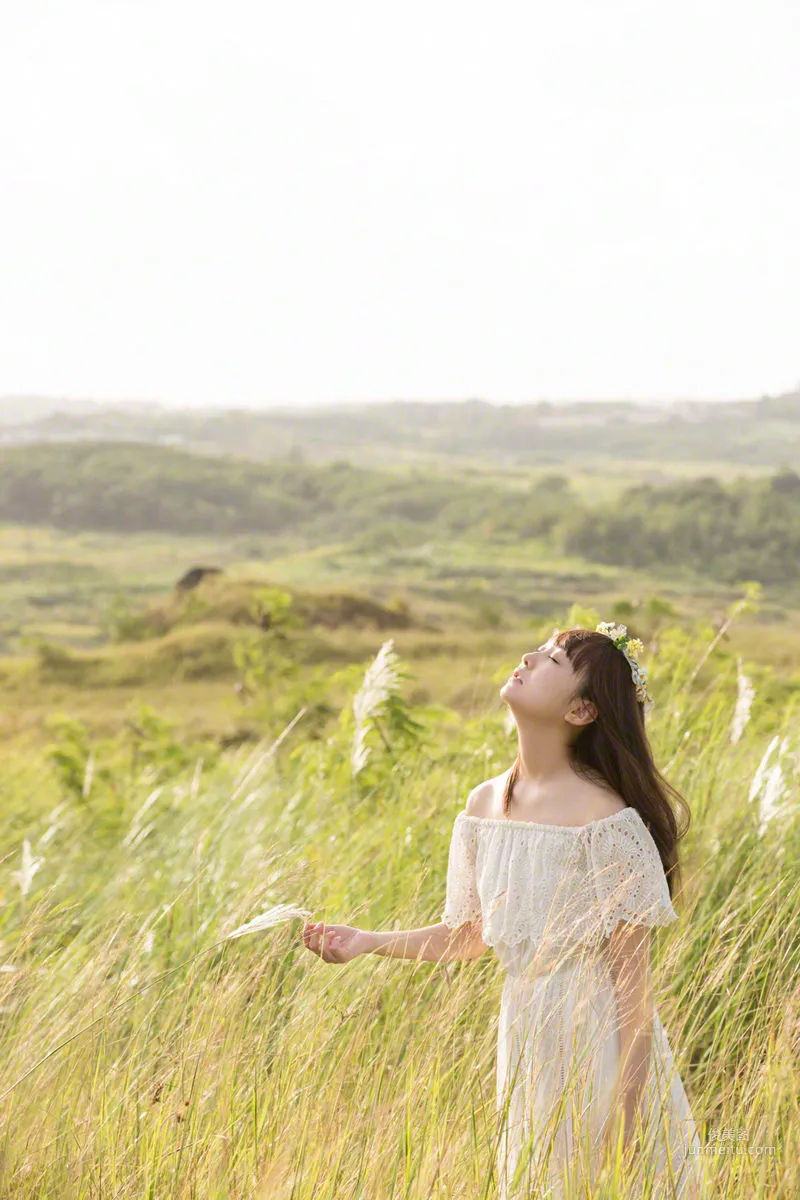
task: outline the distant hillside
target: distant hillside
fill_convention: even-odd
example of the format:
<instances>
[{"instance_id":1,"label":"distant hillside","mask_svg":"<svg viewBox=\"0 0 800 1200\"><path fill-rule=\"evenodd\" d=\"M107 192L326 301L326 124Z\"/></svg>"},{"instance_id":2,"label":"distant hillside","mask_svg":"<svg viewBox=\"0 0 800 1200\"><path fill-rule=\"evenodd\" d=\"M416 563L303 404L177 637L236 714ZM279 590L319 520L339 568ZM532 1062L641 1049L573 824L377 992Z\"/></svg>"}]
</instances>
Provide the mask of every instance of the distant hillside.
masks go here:
<instances>
[{"instance_id":1,"label":"distant hillside","mask_svg":"<svg viewBox=\"0 0 800 1200\"><path fill-rule=\"evenodd\" d=\"M238 458L192 455L181 450L144 444L71 442L0 449L0 520L29 524L46 524L69 530L91 530L127 533L154 531L187 534L258 532L271 535L291 531L314 536L353 536L381 522L425 525L442 520L448 529L466 528L488 506L499 506L504 492L414 471L403 476L359 469L343 461L316 467L281 458L260 464Z\"/></svg>"},{"instance_id":2,"label":"distant hillside","mask_svg":"<svg viewBox=\"0 0 800 1200\"><path fill-rule=\"evenodd\" d=\"M317 663L322 656L330 663L346 663L359 658L366 638L377 631L387 637L400 630L432 631L435 627L420 617L399 597L386 604L359 592L273 588L263 580L230 579L223 573L204 580L189 594L169 593L147 604L118 607L109 629L111 644L81 650L40 638L34 644L35 669L40 682L62 682L78 688L121 687L192 680L234 679L247 673L245 664L237 661L236 646L265 647L264 636L275 638L269 643L271 655L287 654L294 663ZM0 663L0 680L7 684L19 675L20 659ZM348 637L336 639L335 632L344 629Z\"/></svg>"},{"instance_id":3,"label":"distant hillside","mask_svg":"<svg viewBox=\"0 0 800 1200\"><path fill-rule=\"evenodd\" d=\"M257 627L266 631L274 626L274 613L284 604L290 609L295 623L302 628L390 630L431 627L417 613L412 613L407 603L395 597L391 603L384 603L368 595L350 590L310 590L297 588L273 587L263 579L229 578L223 570L202 580L189 592L172 591L137 609L126 609L115 626L115 639L119 641L140 641L163 636L178 629L201 624Z\"/></svg>"},{"instance_id":4,"label":"distant hillside","mask_svg":"<svg viewBox=\"0 0 800 1200\"><path fill-rule=\"evenodd\" d=\"M483 546L494 541L509 544L539 539L545 550L559 556L577 554L589 562L658 569L678 568L729 583L746 577L766 583L789 583L800 578L800 474L788 468L757 479L740 478L725 486L710 475L662 486L636 484L612 502L584 504L566 476L554 473L537 478L526 487L517 477L510 488L415 468L393 473L357 468L343 461L315 466L286 457L259 464L239 458L191 455L179 450L136 444L75 443L12 448L0 451L0 521L29 525L47 525L70 531L93 530L118 533L231 534L294 535L307 546L338 544L379 557L395 548L420 544L429 538L450 538Z\"/></svg>"},{"instance_id":5,"label":"distant hillside","mask_svg":"<svg viewBox=\"0 0 800 1200\"><path fill-rule=\"evenodd\" d=\"M384 461L468 460L494 464L566 467L584 461L658 461L676 463L724 463L752 467L800 467L800 392L750 401L655 404L616 402L537 403L526 405L496 405L477 400L454 403L396 402L311 410L196 410L170 411L155 405L55 406L46 411L38 401L29 418L20 419L20 405L0 399L0 444L58 441L138 441L263 460L293 454L297 460L322 462L344 457L361 464Z\"/></svg>"}]
</instances>

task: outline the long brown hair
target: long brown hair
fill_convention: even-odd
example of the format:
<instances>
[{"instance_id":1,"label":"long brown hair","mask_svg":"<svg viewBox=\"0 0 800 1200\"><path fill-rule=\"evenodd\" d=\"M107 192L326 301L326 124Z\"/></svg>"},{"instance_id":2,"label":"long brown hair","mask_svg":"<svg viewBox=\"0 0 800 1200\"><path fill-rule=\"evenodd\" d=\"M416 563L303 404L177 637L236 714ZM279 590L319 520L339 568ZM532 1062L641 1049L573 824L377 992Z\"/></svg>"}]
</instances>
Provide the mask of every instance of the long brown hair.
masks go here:
<instances>
[{"instance_id":1,"label":"long brown hair","mask_svg":"<svg viewBox=\"0 0 800 1200\"><path fill-rule=\"evenodd\" d=\"M580 728L570 747L571 765L577 774L594 782L604 782L640 813L658 848L672 899L681 891L681 874L678 856L678 841L689 831L690 809L683 795L663 777L655 766L645 728L644 702L638 700L629 665L624 655L606 634L579 628L558 632L552 644L562 647L580 681L572 700L583 699L594 703L598 714L595 720ZM507 814L514 786L521 772L519 752L507 778L503 796L503 813Z\"/></svg>"}]
</instances>

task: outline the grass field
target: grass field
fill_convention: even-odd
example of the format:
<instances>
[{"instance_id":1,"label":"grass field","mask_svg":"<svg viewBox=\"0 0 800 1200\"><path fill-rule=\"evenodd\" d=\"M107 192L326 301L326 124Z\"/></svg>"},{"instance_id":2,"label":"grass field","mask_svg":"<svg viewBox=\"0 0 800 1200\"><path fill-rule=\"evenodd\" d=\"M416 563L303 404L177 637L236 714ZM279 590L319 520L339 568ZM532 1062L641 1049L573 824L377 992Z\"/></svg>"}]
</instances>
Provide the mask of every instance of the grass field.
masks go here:
<instances>
[{"instance_id":1,"label":"grass field","mask_svg":"<svg viewBox=\"0 0 800 1200\"><path fill-rule=\"evenodd\" d=\"M317 629L309 661L280 685L280 712L266 677L244 705L225 678L108 688L81 676L71 684L46 683L31 664L6 694L0 959L0 1089L3 1095L0 1189L16 1197L407 1197L494 1196L494 1044L501 975L491 954L471 963L411 964L374 957L340 968L325 965L298 945L299 918L230 941L225 937L264 908L289 903L321 919L387 929L430 924L441 912L450 825L471 786L508 765L514 755L495 690L537 627L534 618L519 627L402 628L392 633L408 672L401 701L415 727L372 729L368 769L352 777L353 694L383 635L374 629ZM690 801L694 821L682 849L686 882L679 923L659 933L654 952L658 1005L700 1126L715 1198L798 1195L800 830L798 823L798 657L777 626L742 613L691 678L715 636L707 622L649 614L659 649L650 673L659 705L650 731L658 764ZM740 652L757 688L750 719L740 742L729 743ZM773 791L748 794L764 751L779 736L771 756ZM224 747L220 732L246 723L250 740ZM111 660L149 647L146 642L102 649Z\"/></svg>"},{"instance_id":2,"label":"grass field","mask_svg":"<svg viewBox=\"0 0 800 1200\"><path fill-rule=\"evenodd\" d=\"M682 571L640 572L554 555L540 542L440 536L385 542L379 529L334 544L252 535L226 538L76 533L8 525L0 529L0 682L5 700L0 710L0 1194L26 1198L243 1197L273 1200L495 1196L494 1055L502 974L492 954L464 963L402 963L378 956L331 968L300 947L300 916L238 938L228 936L263 909L287 904L316 918L390 930L430 924L441 914L451 822L473 785L509 766L514 754L497 689L521 655L554 627L621 619L643 640L655 698L650 731L657 764L689 800L694 820L682 848L686 884L677 924L659 932L653 948L658 1004L699 1125L714 1198L768 1198L798 1195L800 888L799 766L800 634L792 589L729 587ZM353 773L354 701L367 665L390 638L405 669L392 707L368 725L368 766ZM174 590L180 575L197 564L225 569L185 596ZM742 738L730 739L743 674L755 691ZM615 480L585 471L574 486L610 496ZM625 1196L624 1186L608 1181L607 1197Z\"/></svg>"}]
</instances>

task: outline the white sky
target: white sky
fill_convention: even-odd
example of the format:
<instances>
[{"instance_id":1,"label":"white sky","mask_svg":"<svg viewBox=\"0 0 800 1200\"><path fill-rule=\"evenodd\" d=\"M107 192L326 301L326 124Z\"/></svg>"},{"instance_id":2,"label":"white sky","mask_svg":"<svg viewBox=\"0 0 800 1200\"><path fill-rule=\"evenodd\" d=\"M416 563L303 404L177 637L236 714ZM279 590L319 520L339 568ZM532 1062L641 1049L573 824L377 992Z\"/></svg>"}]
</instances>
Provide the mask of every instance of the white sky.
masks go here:
<instances>
[{"instance_id":1,"label":"white sky","mask_svg":"<svg viewBox=\"0 0 800 1200\"><path fill-rule=\"evenodd\" d=\"M167 403L280 404L399 398L452 399L747 397L791 389L800 381L800 7L795 0L670 0L486 3L446 0L265 2L182 0L0 0L0 392L162 400Z\"/></svg>"}]
</instances>

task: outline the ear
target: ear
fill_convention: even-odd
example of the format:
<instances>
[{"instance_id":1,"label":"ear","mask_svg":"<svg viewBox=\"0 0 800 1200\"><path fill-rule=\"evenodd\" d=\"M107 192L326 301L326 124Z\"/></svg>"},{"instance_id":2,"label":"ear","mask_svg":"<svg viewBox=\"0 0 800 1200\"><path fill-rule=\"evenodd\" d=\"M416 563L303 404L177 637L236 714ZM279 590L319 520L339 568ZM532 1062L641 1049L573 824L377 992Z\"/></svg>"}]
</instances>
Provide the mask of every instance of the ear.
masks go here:
<instances>
[{"instance_id":1,"label":"ear","mask_svg":"<svg viewBox=\"0 0 800 1200\"><path fill-rule=\"evenodd\" d=\"M597 719L598 714L596 706L591 702L587 700L579 700L565 715L565 719L573 724L581 726L589 724Z\"/></svg>"}]
</instances>

